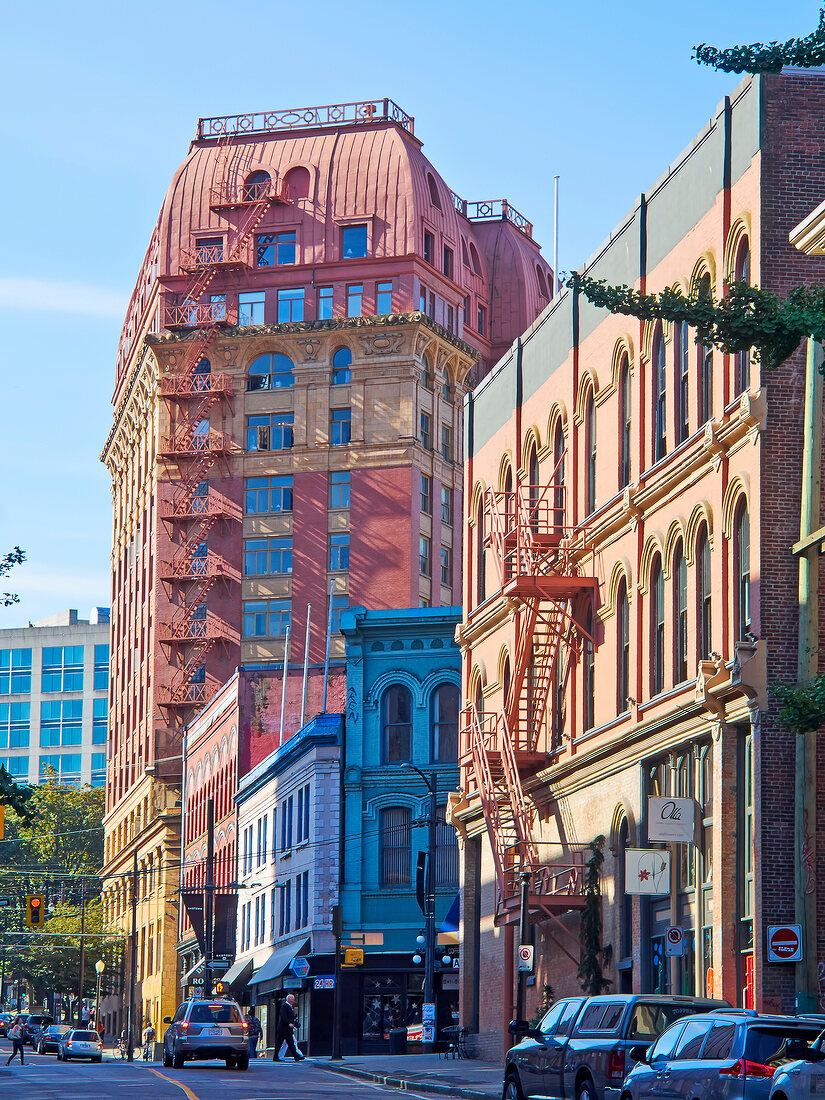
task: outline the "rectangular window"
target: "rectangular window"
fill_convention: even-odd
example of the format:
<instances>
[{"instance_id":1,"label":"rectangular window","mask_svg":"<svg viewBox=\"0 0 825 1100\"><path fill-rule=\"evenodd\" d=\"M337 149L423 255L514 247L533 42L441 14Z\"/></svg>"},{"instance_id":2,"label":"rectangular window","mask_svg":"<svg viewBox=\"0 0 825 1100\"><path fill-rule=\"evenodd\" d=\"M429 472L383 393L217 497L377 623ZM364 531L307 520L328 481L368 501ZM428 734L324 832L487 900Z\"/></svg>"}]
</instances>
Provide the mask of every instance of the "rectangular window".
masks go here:
<instances>
[{"instance_id":1,"label":"rectangular window","mask_svg":"<svg viewBox=\"0 0 825 1100\"><path fill-rule=\"evenodd\" d=\"M330 617L331 633L340 633L341 628L340 625L341 614L349 605L349 600L348 596L333 596Z\"/></svg>"},{"instance_id":2,"label":"rectangular window","mask_svg":"<svg viewBox=\"0 0 825 1100\"><path fill-rule=\"evenodd\" d=\"M105 786L106 778L106 757L105 753L93 753L91 759L91 785L95 787L100 787Z\"/></svg>"},{"instance_id":3,"label":"rectangular window","mask_svg":"<svg viewBox=\"0 0 825 1100\"><path fill-rule=\"evenodd\" d=\"M319 288L318 293L318 320L332 319L333 315L333 286L324 286Z\"/></svg>"},{"instance_id":4,"label":"rectangular window","mask_svg":"<svg viewBox=\"0 0 825 1100\"><path fill-rule=\"evenodd\" d=\"M94 646L94 675L93 684L94 690L107 690L109 681L109 648L108 644L99 644Z\"/></svg>"},{"instance_id":5,"label":"rectangular window","mask_svg":"<svg viewBox=\"0 0 825 1100\"><path fill-rule=\"evenodd\" d=\"M257 834L256 851L257 861L256 865L260 866L263 860L262 847L262 825L263 819L259 817L257 820Z\"/></svg>"},{"instance_id":6,"label":"rectangular window","mask_svg":"<svg viewBox=\"0 0 825 1100\"><path fill-rule=\"evenodd\" d=\"M335 471L330 474L330 509L345 509L350 507L350 482L351 476L349 471Z\"/></svg>"},{"instance_id":7,"label":"rectangular window","mask_svg":"<svg viewBox=\"0 0 825 1100\"><path fill-rule=\"evenodd\" d=\"M421 412L420 417L420 437L422 445L427 451L432 450L432 420L431 415L425 412Z\"/></svg>"},{"instance_id":8,"label":"rectangular window","mask_svg":"<svg viewBox=\"0 0 825 1100\"><path fill-rule=\"evenodd\" d=\"M441 456L446 462L451 462L453 457L452 429L450 426L442 425L441 430Z\"/></svg>"},{"instance_id":9,"label":"rectangular window","mask_svg":"<svg viewBox=\"0 0 825 1100\"><path fill-rule=\"evenodd\" d=\"M287 880L280 890L280 911L279 934L282 936L288 934L291 930L291 880Z\"/></svg>"},{"instance_id":10,"label":"rectangular window","mask_svg":"<svg viewBox=\"0 0 825 1100\"><path fill-rule=\"evenodd\" d=\"M55 755L40 756L40 782L48 782L51 778L63 784L72 784L79 783L81 775L81 768L82 758L80 754L53 754Z\"/></svg>"},{"instance_id":11,"label":"rectangular window","mask_svg":"<svg viewBox=\"0 0 825 1100\"><path fill-rule=\"evenodd\" d=\"M378 282L376 290L376 314L381 315L391 314L392 310L392 282Z\"/></svg>"},{"instance_id":12,"label":"rectangular window","mask_svg":"<svg viewBox=\"0 0 825 1100\"><path fill-rule=\"evenodd\" d=\"M108 698L94 698L93 703L92 744L105 744L107 740L108 712Z\"/></svg>"},{"instance_id":13,"label":"rectangular window","mask_svg":"<svg viewBox=\"0 0 825 1100\"><path fill-rule=\"evenodd\" d=\"M226 294L212 294L209 299L210 303L209 319L213 322L220 322L226 320Z\"/></svg>"},{"instance_id":14,"label":"rectangular window","mask_svg":"<svg viewBox=\"0 0 825 1100\"><path fill-rule=\"evenodd\" d=\"M419 291L419 312L426 313L427 305L427 297L428 293L426 287L422 284Z\"/></svg>"},{"instance_id":15,"label":"rectangular window","mask_svg":"<svg viewBox=\"0 0 825 1100\"><path fill-rule=\"evenodd\" d=\"M256 946L259 942L260 912L260 896L255 897L255 909L254 932L254 943Z\"/></svg>"},{"instance_id":16,"label":"rectangular window","mask_svg":"<svg viewBox=\"0 0 825 1100\"><path fill-rule=\"evenodd\" d=\"M441 546L441 565L440 572L442 585L448 586L451 585L451 552L449 548Z\"/></svg>"},{"instance_id":17,"label":"rectangular window","mask_svg":"<svg viewBox=\"0 0 825 1100\"><path fill-rule=\"evenodd\" d=\"M0 703L0 747L7 748L23 748L29 746L30 730L30 702L17 702L13 703Z\"/></svg>"},{"instance_id":18,"label":"rectangular window","mask_svg":"<svg viewBox=\"0 0 825 1100\"><path fill-rule=\"evenodd\" d=\"M250 514L269 514L293 511L293 476L283 476L268 478L247 478L245 488L245 513Z\"/></svg>"},{"instance_id":19,"label":"rectangular window","mask_svg":"<svg viewBox=\"0 0 825 1100\"><path fill-rule=\"evenodd\" d=\"M449 332L456 334L455 315L455 311L453 306L447 304L446 311L446 326Z\"/></svg>"},{"instance_id":20,"label":"rectangular window","mask_svg":"<svg viewBox=\"0 0 825 1100\"><path fill-rule=\"evenodd\" d=\"M411 879L411 837L410 810L406 807L389 807L380 811L381 882L382 886L409 886Z\"/></svg>"},{"instance_id":21,"label":"rectangular window","mask_svg":"<svg viewBox=\"0 0 825 1100\"><path fill-rule=\"evenodd\" d=\"M452 495L451 491L448 487L441 486L441 522L451 527L453 522L453 516Z\"/></svg>"},{"instance_id":22,"label":"rectangular window","mask_svg":"<svg viewBox=\"0 0 825 1100\"><path fill-rule=\"evenodd\" d=\"M347 287L347 317L358 317L362 315L362 308L363 288L363 284L352 284Z\"/></svg>"},{"instance_id":23,"label":"rectangular window","mask_svg":"<svg viewBox=\"0 0 825 1100\"><path fill-rule=\"evenodd\" d=\"M430 291L428 295L428 303L427 314L429 318L433 320L435 319L436 305L436 296L434 292Z\"/></svg>"},{"instance_id":24,"label":"rectangular window","mask_svg":"<svg viewBox=\"0 0 825 1100\"><path fill-rule=\"evenodd\" d=\"M421 473L420 502L420 511L425 514L432 515L432 479L427 475Z\"/></svg>"},{"instance_id":25,"label":"rectangular window","mask_svg":"<svg viewBox=\"0 0 825 1100\"><path fill-rule=\"evenodd\" d=\"M279 233L258 235L256 239L256 267L266 267L276 265L287 265L296 263L296 231L288 231Z\"/></svg>"},{"instance_id":26,"label":"rectangular window","mask_svg":"<svg viewBox=\"0 0 825 1100\"><path fill-rule=\"evenodd\" d=\"M278 892L277 888L272 888L270 896L270 940L274 940L276 937L276 915L277 911L276 896Z\"/></svg>"},{"instance_id":27,"label":"rectangular window","mask_svg":"<svg viewBox=\"0 0 825 1100\"><path fill-rule=\"evenodd\" d=\"M453 250L445 244L443 247L443 272L446 277L452 279L453 275L454 261L454 257Z\"/></svg>"},{"instance_id":28,"label":"rectangular window","mask_svg":"<svg viewBox=\"0 0 825 1100\"><path fill-rule=\"evenodd\" d=\"M293 322L300 322L304 320L304 288L286 288L277 290L278 311L277 317L278 323Z\"/></svg>"},{"instance_id":29,"label":"rectangular window","mask_svg":"<svg viewBox=\"0 0 825 1100\"><path fill-rule=\"evenodd\" d=\"M464 297L462 307L462 319L464 324L467 324L468 320L469 307L470 299L469 295Z\"/></svg>"},{"instance_id":30,"label":"rectangular window","mask_svg":"<svg viewBox=\"0 0 825 1100\"><path fill-rule=\"evenodd\" d=\"M46 692L79 691L83 689L84 646L68 646L66 647L45 647L42 652L42 668L41 691Z\"/></svg>"},{"instance_id":31,"label":"rectangular window","mask_svg":"<svg viewBox=\"0 0 825 1100\"><path fill-rule=\"evenodd\" d=\"M261 637L281 637L285 635L287 627L291 624L291 603L290 599L280 600L249 601L244 603L244 638Z\"/></svg>"},{"instance_id":32,"label":"rectangular window","mask_svg":"<svg viewBox=\"0 0 825 1100\"><path fill-rule=\"evenodd\" d=\"M433 234L426 231L424 233L424 241L423 254L425 262L431 265L434 263L435 243Z\"/></svg>"},{"instance_id":33,"label":"rectangular window","mask_svg":"<svg viewBox=\"0 0 825 1100\"><path fill-rule=\"evenodd\" d=\"M82 714L83 700L41 701L40 745L45 747L81 745L82 741Z\"/></svg>"},{"instance_id":34,"label":"rectangular window","mask_svg":"<svg viewBox=\"0 0 825 1100\"><path fill-rule=\"evenodd\" d=\"M329 571L343 571L349 569L350 533L343 533L341 534L332 534L329 538Z\"/></svg>"},{"instance_id":35,"label":"rectangular window","mask_svg":"<svg viewBox=\"0 0 825 1100\"><path fill-rule=\"evenodd\" d=\"M300 843L309 840L310 808L310 785L308 783L299 789L297 797L296 843Z\"/></svg>"},{"instance_id":36,"label":"rectangular window","mask_svg":"<svg viewBox=\"0 0 825 1100\"><path fill-rule=\"evenodd\" d=\"M485 306L479 304L477 314L477 330L480 335L485 335L486 331L486 317L487 311Z\"/></svg>"},{"instance_id":37,"label":"rectangular window","mask_svg":"<svg viewBox=\"0 0 825 1100\"><path fill-rule=\"evenodd\" d=\"M261 291L247 292L239 294L238 321L239 326L264 325L265 292Z\"/></svg>"},{"instance_id":38,"label":"rectangular window","mask_svg":"<svg viewBox=\"0 0 825 1100\"><path fill-rule=\"evenodd\" d=\"M299 874L295 879L295 929L302 927L301 923L302 909L303 876Z\"/></svg>"},{"instance_id":39,"label":"rectangular window","mask_svg":"<svg viewBox=\"0 0 825 1100\"><path fill-rule=\"evenodd\" d=\"M342 259L363 257L367 256L367 248L368 244L366 223L342 227Z\"/></svg>"},{"instance_id":40,"label":"rectangular window","mask_svg":"<svg viewBox=\"0 0 825 1100\"><path fill-rule=\"evenodd\" d=\"M13 778L17 781L21 780L26 781L28 777L28 760L27 756L10 756L8 763L8 769Z\"/></svg>"},{"instance_id":41,"label":"rectangular window","mask_svg":"<svg viewBox=\"0 0 825 1100\"><path fill-rule=\"evenodd\" d=\"M330 426L330 444L333 446L340 446L349 444L351 437L351 409L331 409Z\"/></svg>"},{"instance_id":42,"label":"rectangular window","mask_svg":"<svg viewBox=\"0 0 825 1100\"><path fill-rule=\"evenodd\" d=\"M224 257L223 252L223 237L206 237L197 239L196 246L196 252L198 265L202 266L222 262Z\"/></svg>"},{"instance_id":43,"label":"rectangular window","mask_svg":"<svg viewBox=\"0 0 825 1100\"><path fill-rule=\"evenodd\" d=\"M32 655L32 649L0 649L0 694L7 694L30 693L31 689Z\"/></svg>"},{"instance_id":44,"label":"rectangular window","mask_svg":"<svg viewBox=\"0 0 825 1100\"><path fill-rule=\"evenodd\" d=\"M246 441L247 451L273 451L290 449L293 445L293 435L294 413L277 413L276 414L252 416L247 417Z\"/></svg>"},{"instance_id":45,"label":"rectangular window","mask_svg":"<svg viewBox=\"0 0 825 1100\"><path fill-rule=\"evenodd\" d=\"M284 853L291 850L293 841L293 797L291 794L283 803L281 808L282 812L281 821L281 852Z\"/></svg>"},{"instance_id":46,"label":"rectangular window","mask_svg":"<svg viewBox=\"0 0 825 1100\"><path fill-rule=\"evenodd\" d=\"M453 889L458 888L459 864L459 857L457 833L454 827L446 822L446 811L444 806L437 808L436 815L438 822L436 829L436 841L433 871L436 888Z\"/></svg>"},{"instance_id":47,"label":"rectangular window","mask_svg":"<svg viewBox=\"0 0 825 1100\"><path fill-rule=\"evenodd\" d=\"M292 539L288 537L245 540L244 549L244 575L251 576L283 575L292 573Z\"/></svg>"},{"instance_id":48,"label":"rectangular window","mask_svg":"<svg viewBox=\"0 0 825 1100\"><path fill-rule=\"evenodd\" d=\"M431 570L431 548L430 539L425 536L419 536L419 571L422 576L430 576Z\"/></svg>"}]
</instances>

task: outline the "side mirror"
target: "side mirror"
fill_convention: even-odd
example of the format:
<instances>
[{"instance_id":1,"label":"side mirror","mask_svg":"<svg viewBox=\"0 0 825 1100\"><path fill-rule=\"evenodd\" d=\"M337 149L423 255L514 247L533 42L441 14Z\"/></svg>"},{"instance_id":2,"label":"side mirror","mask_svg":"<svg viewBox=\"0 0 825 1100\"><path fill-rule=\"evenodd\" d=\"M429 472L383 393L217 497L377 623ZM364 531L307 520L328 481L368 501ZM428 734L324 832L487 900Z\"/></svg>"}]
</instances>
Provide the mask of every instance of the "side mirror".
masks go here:
<instances>
[{"instance_id":1,"label":"side mirror","mask_svg":"<svg viewBox=\"0 0 825 1100\"><path fill-rule=\"evenodd\" d=\"M167 1016L163 1018L163 1023L166 1024L171 1024L171 1017Z\"/></svg>"},{"instance_id":2,"label":"side mirror","mask_svg":"<svg viewBox=\"0 0 825 1100\"><path fill-rule=\"evenodd\" d=\"M629 1056L634 1062L648 1064L648 1057L649 1047L639 1045L630 1049Z\"/></svg>"},{"instance_id":3,"label":"side mirror","mask_svg":"<svg viewBox=\"0 0 825 1100\"><path fill-rule=\"evenodd\" d=\"M523 1037L527 1035L530 1030L528 1022L524 1020L512 1020L508 1026L508 1030L511 1035L519 1037Z\"/></svg>"}]
</instances>

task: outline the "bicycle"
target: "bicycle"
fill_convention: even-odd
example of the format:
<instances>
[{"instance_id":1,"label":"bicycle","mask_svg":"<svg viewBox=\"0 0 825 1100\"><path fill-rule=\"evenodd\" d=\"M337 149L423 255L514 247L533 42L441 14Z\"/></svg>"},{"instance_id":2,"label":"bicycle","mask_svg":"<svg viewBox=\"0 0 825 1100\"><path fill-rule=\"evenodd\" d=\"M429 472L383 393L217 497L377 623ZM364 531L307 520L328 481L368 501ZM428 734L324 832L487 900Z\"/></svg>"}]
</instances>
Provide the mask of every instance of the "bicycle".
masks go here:
<instances>
[{"instance_id":1,"label":"bicycle","mask_svg":"<svg viewBox=\"0 0 825 1100\"><path fill-rule=\"evenodd\" d=\"M128 1047L127 1041L124 1037L120 1037L117 1041L116 1050L122 1059L127 1059Z\"/></svg>"}]
</instances>

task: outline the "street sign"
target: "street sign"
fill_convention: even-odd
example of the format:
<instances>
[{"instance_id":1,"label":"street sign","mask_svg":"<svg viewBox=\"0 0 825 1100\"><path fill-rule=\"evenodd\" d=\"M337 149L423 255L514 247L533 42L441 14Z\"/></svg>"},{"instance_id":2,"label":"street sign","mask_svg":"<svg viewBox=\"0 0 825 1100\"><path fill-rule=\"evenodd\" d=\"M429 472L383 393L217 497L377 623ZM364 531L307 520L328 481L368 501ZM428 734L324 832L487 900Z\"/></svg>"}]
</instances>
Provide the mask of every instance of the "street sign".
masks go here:
<instances>
[{"instance_id":1,"label":"street sign","mask_svg":"<svg viewBox=\"0 0 825 1100\"><path fill-rule=\"evenodd\" d=\"M534 947L531 945L520 945L518 949L518 968L519 972L532 973L534 968Z\"/></svg>"},{"instance_id":2,"label":"street sign","mask_svg":"<svg viewBox=\"0 0 825 1100\"><path fill-rule=\"evenodd\" d=\"M333 990L335 987L335 976L315 976L313 979L313 990Z\"/></svg>"},{"instance_id":3,"label":"street sign","mask_svg":"<svg viewBox=\"0 0 825 1100\"><path fill-rule=\"evenodd\" d=\"M424 1002L422 1006L422 1020L424 1024L434 1024L436 1016L435 1017L436 1007L435 1003Z\"/></svg>"},{"instance_id":4,"label":"street sign","mask_svg":"<svg viewBox=\"0 0 825 1100\"><path fill-rule=\"evenodd\" d=\"M424 1024L422 1028L423 1043L431 1043L435 1041L435 1028L433 1024Z\"/></svg>"},{"instance_id":5,"label":"street sign","mask_svg":"<svg viewBox=\"0 0 825 1100\"><path fill-rule=\"evenodd\" d=\"M10 896L0 895L0 906L4 906L12 904L12 900Z\"/></svg>"},{"instance_id":6,"label":"street sign","mask_svg":"<svg viewBox=\"0 0 825 1100\"><path fill-rule=\"evenodd\" d=\"M652 841L668 841L686 843L695 842L695 801L690 798L667 798L651 796L648 800L648 839Z\"/></svg>"},{"instance_id":7,"label":"street sign","mask_svg":"<svg viewBox=\"0 0 825 1100\"><path fill-rule=\"evenodd\" d=\"M285 976L282 980L282 989L301 989L303 984L302 979L297 977L290 978Z\"/></svg>"},{"instance_id":8,"label":"street sign","mask_svg":"<svg viewBox=\"0 0 825 1100\"><path fill-rule=\"evenodd\" d=\"M665 937L665 955L672 957L681 957L684 955L685 943L683 929L675 926L668 928Z\"/></svg>"},{"instance_id":9,"label":"street sign","mask_svg":"<svg viewBox=\"0 0 825 1100\"><path fill-rule=\"evenodd\" d=\"M768 962L797 962L803 959L802 941L802 924L789 924L791 925L768 926L767 932L768 954Z\"/></svg>"},{"instance_id":10,"label":"street sign","mask_svg":"<svg viewBox=\"0 0 825 1100\"><path fill-rule=\"evenodd\" d=\"M305 977L309 974L310 966L309 960L305 957L294 957L289 964L289 968L296 977Z\"/></svg>"},{"instance_id":11,"label":"street sign","mask_svg":"<svg viewBox=\"0 0 825 1100\"><path fill-rule=\"evenodd\" d=\"M668 893L670 884L670 851L655 849L637 849L627 848L625 852L625 892L629 894L652 895Z\"/></svg>"}]
</instances>

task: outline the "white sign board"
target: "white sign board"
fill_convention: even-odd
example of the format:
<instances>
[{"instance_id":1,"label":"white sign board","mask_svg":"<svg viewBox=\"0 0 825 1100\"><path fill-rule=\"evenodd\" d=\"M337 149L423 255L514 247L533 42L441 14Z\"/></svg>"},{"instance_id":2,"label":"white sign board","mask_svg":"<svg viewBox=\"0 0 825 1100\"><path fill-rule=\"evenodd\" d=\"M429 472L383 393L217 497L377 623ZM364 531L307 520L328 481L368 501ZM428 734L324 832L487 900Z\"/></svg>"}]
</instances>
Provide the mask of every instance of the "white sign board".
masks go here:
<instances>
[{"instance_id":1,"label":"white sign board","mask_svg":"<svg viewBox=\"0 0 825 1100\"><path fill-rule=\"evenodd\" d=\"M665 937L665 952L666 956L681 957L684 955L685 943L683 930L679 927L672 926L668 928Z\"/></svg>"},{"instance_id":2,"label":"white sign board","mask_svg":"<svg viewBox=\"0 0 825 1100\"><path fill-rule=\"evenodd\" d=\"M664 798L651 796L648 800L648 838L652 841L666 841L686 843L693 843L695 838L695 801L690 798Z\"/></svg>"},{"instance_id":3,"label":"white sign board","mask_svg":"<svg viewBox=\"0 0 825 1100\"><path fill-rule=\"evenodd\" d=\"M520 945L518 949L518 968L519 972L532 973L534 968L534 947L531 945Z\"/></svg>"},{"instance_id":4,"label":"white sign board","mask_svg":"<svg viewBox=\"0 0 825 1100\"><path fill-rule=\"evenodd\" d=\"M652 849L625 849L625 892L629 894L653 895L669 893L670 881L670 852Z\"/></svg>"}]
</instances>

